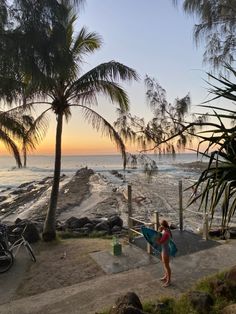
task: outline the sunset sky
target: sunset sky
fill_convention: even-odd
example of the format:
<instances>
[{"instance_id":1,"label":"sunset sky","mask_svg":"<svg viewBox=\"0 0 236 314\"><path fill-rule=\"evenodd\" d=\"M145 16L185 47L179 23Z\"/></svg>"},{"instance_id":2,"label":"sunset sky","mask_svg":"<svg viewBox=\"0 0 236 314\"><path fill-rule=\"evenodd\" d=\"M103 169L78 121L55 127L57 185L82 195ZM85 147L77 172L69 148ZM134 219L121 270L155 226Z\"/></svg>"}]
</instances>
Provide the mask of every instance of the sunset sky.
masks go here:
<instances>
[{"instance_id":1,"label":"sunset sky","mask_svg":"<svg viewBox=\"0 0 236 314\"><path fill-rule=\"evenodd\" d=\"M192 99L192 111L196 111L196 106L206 99L207 93L205 80L207 68L203 68L202 61L203 46L196 48L193 38L193 29L194 23L193 19L185 15L181 9L174 8L171 0L121 0L117 1L109 0L87 0L85 7L80 11L77 26L77 30L86 25L90 31L95 31L103 37L103 46L99 51L85 60L84 72L103 62L115 60L135 69L141 78L139 82L123 85L130 97L131 112L147 120L152 118L145 101L145 90L143 80L146 74L157 79L162 86L167 91L168 99L171 103L177 97L184 97L189 91ZM64 124L63 137L63 154L102 154L117 153L116 146L108 139L101 136L74 110L71 119L68 124ZM33 154L53 154L55 137L55 118L52 114L50 118L50 126L45 139ZM100 98L96 110L112 123L116 118L115 105L108 103L106 99Z\"/></svg>"}]
</instances>

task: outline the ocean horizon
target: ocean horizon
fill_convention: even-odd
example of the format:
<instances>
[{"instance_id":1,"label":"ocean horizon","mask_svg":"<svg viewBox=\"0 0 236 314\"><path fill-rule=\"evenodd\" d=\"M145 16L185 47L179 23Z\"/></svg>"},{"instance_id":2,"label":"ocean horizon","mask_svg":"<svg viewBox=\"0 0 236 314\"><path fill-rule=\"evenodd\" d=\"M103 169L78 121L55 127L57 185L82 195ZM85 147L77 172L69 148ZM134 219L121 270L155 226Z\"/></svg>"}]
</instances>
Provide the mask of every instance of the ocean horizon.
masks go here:
<instances>
[{"instance_id":1,"label":"ocean horizon","mask_svg":"<svg viewBox=\"0 0 236 314\"><path fill-rule=\"evenodd\" d=\"M14 158L11 156L0 156L0 192L4 189L16 187L23 183L42 179L45 177L53 175L54 165L54 155L29 155L27 161L27 168L17 168ZM91 168L96 171L101 172L113 170L123 171L123 163L121 155L117 154L111 154L107 155L62 155L61 174L65 174L68 176L72 176L79 169L85 167ZM174 157L170 154L160 155L148 154L148 157L156 161L159 171L169 171L173 173L177 170L176 163L189 163L201 160L202 159L198 158L196 153L179 153ZM127 167L127 170L131 171L142 171L142 165L139 163L137 170L132 170Z\"/></svg>"}]
</instances>

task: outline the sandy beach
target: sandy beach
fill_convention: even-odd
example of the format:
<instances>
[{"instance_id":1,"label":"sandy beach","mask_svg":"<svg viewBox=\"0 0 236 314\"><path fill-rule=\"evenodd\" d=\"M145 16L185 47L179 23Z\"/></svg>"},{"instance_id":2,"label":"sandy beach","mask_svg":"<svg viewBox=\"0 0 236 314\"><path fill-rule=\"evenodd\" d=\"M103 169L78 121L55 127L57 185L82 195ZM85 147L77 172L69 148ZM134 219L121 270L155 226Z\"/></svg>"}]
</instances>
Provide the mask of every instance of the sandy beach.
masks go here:
<instances>
[{"instance_id":1,"label":"sandy beach","mask_svg":"<svg viewBox=\"0 0 236 314\"><path fill-rule=\"evenodd\" d=\"M63 222L73 216L78 218L87 217L91 219L98 218L107 218L117 213L123 220L125 225L127 225L127 188L129 183L132 187L132 202L133 216L148 222L153 221L154 212L158 211L160 218L166 219L171 223L177 226L179 225L179 181L182 180L183 190L183 207L186 207L191 194L191 190L186 190L194 181L198 177L197 169L195 174L186 167L186 172L183 176L183 171L179 173L171 174L171 172L158 172L155 176L148 178L142 171L126 171L125 173L114 171L95 172L91 169L83 168L79 170L71 179L64 175L61 178L57 212L57 220ZM9 191L8 196L2 202L0 207L1 213L0 220L7 222L14 222L16 218L36 220L37 221L43 221L46 213L51 187L52 178L49 177L39 182L31 182L19 187L14 191ZM196 214L184 211L184 228L188 230L197 231L201 230L203 222L202 215ZM197 212L199 204L194 204L189 209Z\"/></svg>"}]
</instances>

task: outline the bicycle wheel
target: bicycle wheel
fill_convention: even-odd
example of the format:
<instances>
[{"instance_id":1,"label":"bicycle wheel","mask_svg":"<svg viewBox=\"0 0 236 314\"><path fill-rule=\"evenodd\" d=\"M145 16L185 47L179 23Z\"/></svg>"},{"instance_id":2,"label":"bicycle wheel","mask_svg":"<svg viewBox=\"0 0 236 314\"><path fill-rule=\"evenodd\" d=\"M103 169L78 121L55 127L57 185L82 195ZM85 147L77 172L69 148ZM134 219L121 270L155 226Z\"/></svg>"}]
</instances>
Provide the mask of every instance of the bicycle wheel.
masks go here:
<instances>
[{"instance_id":1,"label":"bicycle wheel","mask_svg":"<svg viewBox=\"0 0 236 314\"><path fill-rule=\"evenodd\" d=\"M7 271L12 267L14 259L13 260L13 256L11 252L11 251L3 249L1 249L0 252L0 273L3 273Z\"/></svg>"},{"instance_id":2,"label":"bicycle wheel","mask_svg":"<svg viewBox=\"0 0 236 314\"><path fill-rule=\"evenodd\" d=\"M36 262L36 258L32 249L30 245L26 240L24 244L24 245L26 249L26 250L28 253L30 257L33 262Z\"/></svg>"}]
</instances>

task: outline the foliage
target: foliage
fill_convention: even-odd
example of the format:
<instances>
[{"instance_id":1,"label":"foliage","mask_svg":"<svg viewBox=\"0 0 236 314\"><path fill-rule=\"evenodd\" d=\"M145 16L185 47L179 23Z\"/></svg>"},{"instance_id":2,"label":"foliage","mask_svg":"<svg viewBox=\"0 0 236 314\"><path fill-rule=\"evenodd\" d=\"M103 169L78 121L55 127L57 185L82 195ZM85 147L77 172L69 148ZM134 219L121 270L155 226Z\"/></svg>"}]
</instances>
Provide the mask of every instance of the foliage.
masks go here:
<instances>
[{"instance_id":1,"label":"foliage","mask_svg":"<svg viewBox=\"0 0 236 314\"><path fill-rule=\"evenodd\" d=\"M198 0L200 1L192 0L183 0L183 7L184 11L191 15L195 16L199 19L199 23L195 25L194 36L197 44L203 39L205 40L206 46L205 44L204 61L209 63L215 68L219 68L226 62L231 63L235 60L236 42L236 2L233 0ZM174 4L178 2L177 0L173 0Z\"/></svg>"},{"instance_id":2,"label":"foliage","mask_svg":"<svg viewBox=\"0 0 236 314\"><path fill-rule=\"evenodd\" d=\"M169 103L167 100L166 92L156 80L157 79L146 76L145 81L147 102L154 117L149 122L145 123L144 119L136 116L132 116L129 112L123 112L119 111L119 118L114 122L115 127L126 141L137 144L141 152L153 151L160 154L171 153L174 155L176 151L180 151L186 147L187 143L191 146L192 136L195 133L196 125L200 126L205 119L205 116L193 117L195 116L190 117L190 96L188 95L182 98L176 98L173 104ZM187 122L189 118L192 122Z\"/></svg>"},{"instance_id":3,"label":"foliage","mask_svg":"<svg viewBox=\"0 0 236 314\"><path fill-rule=\"evenodd\" d=\"M207 105L202 105L206 108L213 109L214 113L211 115L219 122L213 123L206 122L202 125L208 129L197 134L201 141L198 150L199 153L201 145L207 143L207 149L201 154L209 159L208 165L207 169L203 171L194 187L196 191L202 184L203 187L197 196L193 196L190 204L200 198L201 198L200 207L209 212L212 219L214 216L217 208L221 206L221 215L222 219L221 226L223 231L226 229L235 213L236 207L236 139L235 116L235 111L233 110ZM235 101L236 99L236 85L225 77L217 78L212 75L210 75L216 82L221 84L222 87L211 85L210 92L215 95L212 100L217 99L221 97ZM228 66L227 68L235 78L236 74L232 67Z\"/></svg>"},{"instance_id":4,"label":"foliage","mask_svg":"<svg viewBox=\"0 0 236 314\"><path fill-rule=\"evenodd\" d=\"M23 147L26 153L27 148L32 148L42 136L42 132L45 128L44 117L48 111L53 111L57 120L54 177L49 206L45 222L43 236L45 240L55 239L55 228L56 210L59 187L61 166L61 143L64 119L67 123L72 115L72 106L80 110L81 116L96 129L113 140L122 154L125 168L126 162L125 146L119 134L110 123L92 108L97 104L97 96L101 94L107 97L112 103L117 103L121 112L126 112L129 108L128 96L124 89L120 86L119 82L139 79L136 72L132 69L116 61L106 62L95 67L86 73L83 73L82 68L84 57L91 53L93 53L101 47L101 39L99 35L83 27L77 35L74 31L74 26L76 19L71 2L79 4L85 1L45 1L24 0L15 2L7 8L11 15L11 24L2 28L2 37L7 51L11 43L13 47L9 58L5 52L0 57L0 68L5 71L13 61L15 71L10 71L5 74L1 70L0 83L0 96L9 105L13 100L21 102L19 108L21 112L31 112L37 105L42 111L41 115L33 122L29 117L22 116L25 128ZM42 124L41 133L37 132Z\"/></svg>"},{"instance_id":5,"label":"foliage","mask_svg":"<svg viewBox=\"0 0 236 314\"><path fill-rule=\"evenodd\" d=\"M164 297L151 301L147 301L143 303L143 308L145 313L156 314L201 314L200 312L195 310L192 306L189 300L188 296L188 292L183 294L178 298ZM201 280L194 285L191 290L196 291L202 291L208 293L213 297L214 303L213 307L209 310L209 314L218 314L222 313L222 309L226 306L236 301L236 299L230 295L225 297L219 296L217 292L213 288L213 284L218 280L223 280L225 276L225 272L222 272L210 277L207 277ZM105 311L98 313L100 314L105 314L109 313L109 310ZM229 287L230 290L233 290L233 287Z\"/></svg>"},{"instance_id":6,"label":"foliage","mask_svg":"<svg viewBox=\"0 0 236 314\"><path fill-rule=\"evenodd\" d=\"M11 110L5 111L1 110L0 113L0 140L5 146L13 155L15 159L18 166L18 168L22 166L21 162L19 149L17 145L16 141L21 139L24 133L24 128L17 114Z\"/></svg>"}]
</instances>

